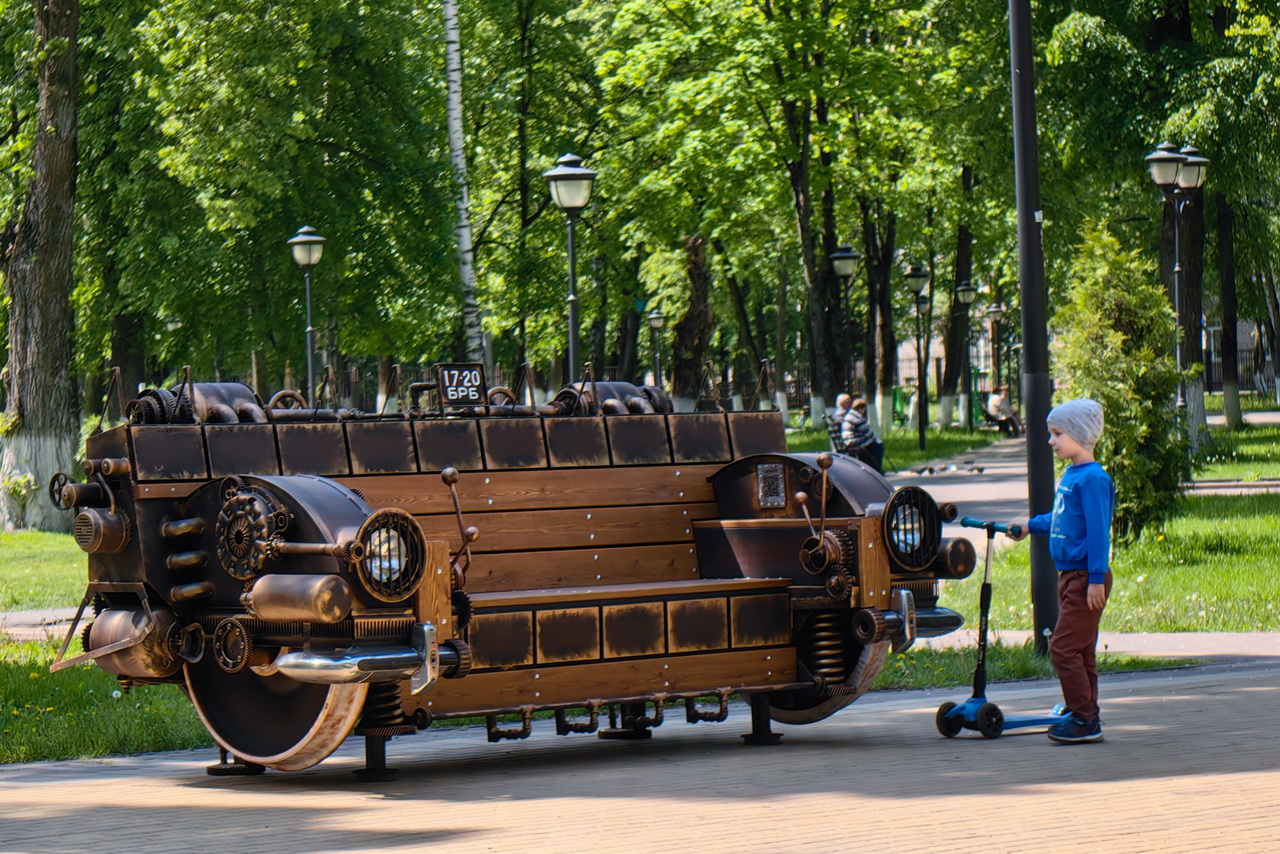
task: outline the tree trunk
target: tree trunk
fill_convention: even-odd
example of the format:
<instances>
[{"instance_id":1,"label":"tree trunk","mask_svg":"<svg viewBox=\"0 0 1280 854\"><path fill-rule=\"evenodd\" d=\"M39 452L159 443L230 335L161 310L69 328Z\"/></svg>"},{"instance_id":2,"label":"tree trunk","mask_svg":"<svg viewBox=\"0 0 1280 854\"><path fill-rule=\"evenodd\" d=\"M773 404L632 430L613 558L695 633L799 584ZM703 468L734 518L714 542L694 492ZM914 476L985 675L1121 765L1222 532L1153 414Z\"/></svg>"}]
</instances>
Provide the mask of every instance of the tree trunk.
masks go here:
<instances>
[{"instance_id":1,"label":"tree trunk","mask_svg":"<svg viewBox=\"0 0 1280 854\"><path fill-rule=\"evenodd\" d=\"M675 325L674 350L672 364L672 381L673 395L677 398L696 402L703 390L700 384L704 364L714 332L714 319L710 302L711 275L705 254L706 240L703 235L694 235L685 239L685 269L690 288L688 310Z\"/></svg>"},{"instance_id":2,"label":"tree trunk","mask_svg":"<svg viewBox=\"0 0 1280 854\"><path fill-rule=\"evenodd\" d=\"M463 128L462 101L462 64L457 10L457 0L442 0L445 33L447 92L447 120L449 144L455 189L457 259L463 295L462 323L467 360L480 361L485 356L476 287L470 213L469 182Z\"/></svg>"},{"instance_id":3,"label":"tree trunk","mask_svg":"<svg viewBox=\"0 0 1280 854\"><path fill-rule=\"evenodd\" d=\"M867 401L875 406L875 423L882 434L893 425L893 390L897 374L896 341L893 325L891 278L896 255L896 214L883 212L881 201L872 202L864 198L860 202L868 287L868 312L867 349L869 393Z\"/></svg>"},{"instance_id":4,"label":"tree trunk","mask_svg":"<svg viewBox=\"0 0 1280 854\"><path fill-rule=\"evenodd\" d=\"M1224 194L1216 193L1217 211L1218 251L1221 309L1221 353L1224 413L1227 429L1240 430L1244 425L1240 404L1238 384L1239 376L1238 367L1236 264L1235 253L1235 221L1234 212Z\"/></svg>"},{"instance_id":5,"label":"tree trunk","mask_svg":"<svg viewBox=\"0 0 1280 854\"><path fill-rule=\"evenodd\" d=\"M37 0L35 27L39 65L39 101L33 170L19 224L4 229L6 238L0 263L9 296L9 361L3 373L8 402L0 432L0 525L7 529L30 527L45 530L69 530L71 516L55 509L44 497L46 486L56 471L71 469L79 430L70 372L72 319L70 305L74 235L74 200L77 162L77 56L78 0Z\"/></svg>"}]
</instances>

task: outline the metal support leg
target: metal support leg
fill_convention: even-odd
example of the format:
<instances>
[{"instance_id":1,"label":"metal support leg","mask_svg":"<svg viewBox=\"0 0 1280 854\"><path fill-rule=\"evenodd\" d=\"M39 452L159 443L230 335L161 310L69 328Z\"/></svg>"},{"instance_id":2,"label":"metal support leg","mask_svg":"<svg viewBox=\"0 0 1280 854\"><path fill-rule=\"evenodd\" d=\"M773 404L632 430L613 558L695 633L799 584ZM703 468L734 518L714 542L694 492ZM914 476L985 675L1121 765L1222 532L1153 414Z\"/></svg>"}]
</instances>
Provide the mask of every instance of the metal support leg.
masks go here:
<instances>
[{"instance_id":1,"label":"metal support leg","mask_svg":"<svg viewBox=\"0 0 1280 854\"><path fill-rule=\"evenodd\" d=\"M752 732L740 735L746 744L758 745L777 744L781 739L783 734L771 732L771 724L770 709L767 695L763 693L753 693L750 699L752 723Z\"/></svg>"},{"instance_id":2,"label":"metal support leg","mask_svg":"<svg viewBox=\"0 0 1280 854\"><path fill-rule=\"evenodd\" d=\"M365 735L366 767L352 772L361 780L367 782L384 782L394 780L399 772L395 769L390 769L386 762L386 744L389 737L380 735Z\"/></svg>"},{"instance_id":3,"label":"metal support leg","mask_svg":"<svg viewBox=\"0 0 1280 854\"><path fill-rule=\"evenodd\" d=\"M248 762L229 755L225 748L219 748L220 760L217 764L207 766L206 773L210 776L252 776L259 775L265 772L265 767L256 763Z\"/></svg>"}]
</instances>

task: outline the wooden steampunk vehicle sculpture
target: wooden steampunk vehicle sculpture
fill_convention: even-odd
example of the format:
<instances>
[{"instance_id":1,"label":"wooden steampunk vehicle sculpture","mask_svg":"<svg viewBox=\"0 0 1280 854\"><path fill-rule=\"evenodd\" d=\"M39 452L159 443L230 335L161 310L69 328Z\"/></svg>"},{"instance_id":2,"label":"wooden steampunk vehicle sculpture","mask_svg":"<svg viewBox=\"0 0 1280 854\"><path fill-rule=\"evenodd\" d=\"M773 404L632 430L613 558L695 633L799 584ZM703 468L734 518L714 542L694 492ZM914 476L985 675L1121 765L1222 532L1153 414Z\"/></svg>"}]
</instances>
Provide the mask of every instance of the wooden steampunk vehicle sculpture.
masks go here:
<instances>
[{"instance_id":1,"label":"wooden steampunk vehicle sculpture","mask_svg":"<svg viewBox=\"0 0 1280 854\"><path fill-rule=\"evenodd\" d=\"M594 732L605 738L646 738L679 703L688 722L726 720L732 693L751 705L751 743L774 742L771 721L804 725L827 717L867 692L890 650L958 629L962 616L936 605L941 580L972 573L976 555L967 539L942 539L942 524L956 513L917 487L895 488L873 469L840 454L787 453L779 412L676 412L658 388L589 380L567 387L545 406L520 405L508 389L487 389L480 365L436 365L433 380L408 385L409 406L395 415L310 407L298 392L284 391L267 403L243 383L184 383L150 390L122 406L128 422L88 438L84 483L59 474L49 486L53 502L75 512L74 536L89 556L89 585L76 622L92 609L79 656L65 658L74 625L53 669L91 659L128 686L171 682L182 686L224 754L213 775L306 769L324 760L351 734L366 736L366 775L386 776L385 741L450 718L486 717L489 741L529 736L534 711L552 710L558 734Z\"/></svg>"}]
</instances>

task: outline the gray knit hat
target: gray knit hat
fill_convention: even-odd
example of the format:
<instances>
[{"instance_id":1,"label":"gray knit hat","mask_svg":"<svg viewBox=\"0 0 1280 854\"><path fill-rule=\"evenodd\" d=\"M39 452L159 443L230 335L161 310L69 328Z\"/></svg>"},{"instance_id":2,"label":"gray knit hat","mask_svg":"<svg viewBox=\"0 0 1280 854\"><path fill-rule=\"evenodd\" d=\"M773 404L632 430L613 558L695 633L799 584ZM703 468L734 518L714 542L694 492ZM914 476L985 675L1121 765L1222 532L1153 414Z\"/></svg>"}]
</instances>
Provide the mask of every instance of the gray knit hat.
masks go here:
<instances>
[{"instance_id":1,"label":"gray knit hat","mask_svg":"<svg viewBox=\"0 0 1280 854\"><path fill-rule=\"evenodd\" d=\"M1046 418L1046 422L1057 426L1085 449L1092 452L1104 428L1104 419L1102 407L1097 401L1087 398L1080 398L1063 402L1052 409Z\"/></svg>"}]
</instances>

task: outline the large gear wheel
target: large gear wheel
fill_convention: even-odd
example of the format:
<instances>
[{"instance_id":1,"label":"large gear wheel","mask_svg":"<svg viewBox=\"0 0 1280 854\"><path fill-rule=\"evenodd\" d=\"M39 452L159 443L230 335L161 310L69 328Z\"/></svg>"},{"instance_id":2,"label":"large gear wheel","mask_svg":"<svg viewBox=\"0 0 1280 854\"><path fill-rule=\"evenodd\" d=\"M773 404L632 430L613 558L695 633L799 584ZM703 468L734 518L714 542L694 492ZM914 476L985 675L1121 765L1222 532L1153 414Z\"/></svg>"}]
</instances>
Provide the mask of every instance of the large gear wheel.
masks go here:
<instances>
[{"instance_id":1,"label":"large gear wheel","mask_svg":"<svg viewBox=\"0 0 1280 854\"><path fill-rule=\"evenodd\" d=\"M820 575L834 569L852 570L855 560L855 551L852 539L847 531L842 529L827 529L818 536L807 537L800 550L800 562L805 571L814 575Z\"/></svg>"},{"instance_id":2,"label":"large gear wheel","mask_svg":"<svg viewBox=\"0 0 1280 854\"><path fill-rule=\"evenodd\" d=\"M212 641L212 648L215 662L226 673L237 673L247 665L253 653L253 644L251 636L240 621L233 618L222 620L215 628Z\"/></svg>"},{"instance_id":3,"label":"large gear wheel","mask_svg":"<svg viewBox=\"0 0 1280 854\"><path fill-rule=\"evenodd\" d=\"M275 528L275 512L263 496L253 491L242 491L228 498L223 505L216 520L217 554L222 567L234 578L241 581L247 581L260 574L269 558L269 544Z\"/></svg>"}]
</instances>

